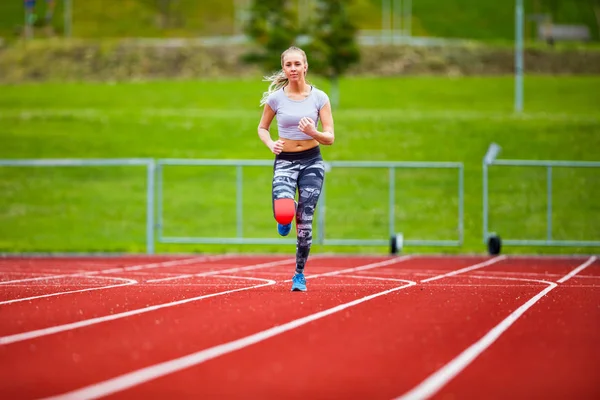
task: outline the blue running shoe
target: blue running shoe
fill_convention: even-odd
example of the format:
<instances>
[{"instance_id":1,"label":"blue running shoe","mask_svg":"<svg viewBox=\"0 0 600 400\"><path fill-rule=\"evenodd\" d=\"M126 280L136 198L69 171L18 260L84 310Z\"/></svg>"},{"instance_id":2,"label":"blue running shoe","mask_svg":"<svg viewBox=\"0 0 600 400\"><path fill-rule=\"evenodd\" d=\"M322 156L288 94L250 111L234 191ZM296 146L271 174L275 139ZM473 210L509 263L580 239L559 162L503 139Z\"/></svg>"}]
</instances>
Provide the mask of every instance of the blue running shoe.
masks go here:
<instances>
[{"instance_id":1,"label":"blue running shoe","mask_svg":"<svg viewBox=\"0 0 600 400\"><path fill-rule=\"evenodd\" d=\"M304 275L304 274L300 273L296 273L293 278L292 281L292 286L291 291L307 291L306 282Z\"/></svg>"},{"instance_id":2,"label":"blue running shoe","mask_svg":"<svg viewBox=\"0 0 600 400\"><path fill-rule=\"evenodd\" d=\"M289 224L284 225L278 223L277 225L278 233L282 236L286 236L290 233L292 225L291 223Z\"/></svg>"}]
</instances>

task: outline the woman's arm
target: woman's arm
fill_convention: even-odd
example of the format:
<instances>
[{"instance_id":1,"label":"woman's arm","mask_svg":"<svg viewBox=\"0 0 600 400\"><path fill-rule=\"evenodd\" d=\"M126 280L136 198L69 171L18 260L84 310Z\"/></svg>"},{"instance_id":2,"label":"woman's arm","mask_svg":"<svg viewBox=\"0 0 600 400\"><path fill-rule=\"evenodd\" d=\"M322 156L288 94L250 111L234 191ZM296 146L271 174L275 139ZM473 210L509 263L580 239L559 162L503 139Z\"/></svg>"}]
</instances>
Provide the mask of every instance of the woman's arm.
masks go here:
<instances>
[{"instance_id":1,"label":"woman's arm","mask_svg":"<svg viewBox=\"0 0 600 400\"><path fill-rule=\"evenodd\" d=\"M258 126L258 135L261 141L269 148L272 153L277 154L281 153L283 149L284 142L281 140L273 141L270 135L269 129L272 121L275 115L275 113L269 105L265 104L262 116Z\"/></svg>"},{"instance_id":2,"label":"woman's arm","mask_svg":"<svg viewBox=\"0 0 600 400\"><path fill-rule=\"evenodd\" d=\"M299 129L306 134L312 137L320 143L326 145L332 145L335 139L334 132L334 125L330 103L328 103L322 107L319 113L320 118L323 131L322 132L318 131L314 121L310 117L305 117L300 120Z\"/></svg>"}]
</instances>

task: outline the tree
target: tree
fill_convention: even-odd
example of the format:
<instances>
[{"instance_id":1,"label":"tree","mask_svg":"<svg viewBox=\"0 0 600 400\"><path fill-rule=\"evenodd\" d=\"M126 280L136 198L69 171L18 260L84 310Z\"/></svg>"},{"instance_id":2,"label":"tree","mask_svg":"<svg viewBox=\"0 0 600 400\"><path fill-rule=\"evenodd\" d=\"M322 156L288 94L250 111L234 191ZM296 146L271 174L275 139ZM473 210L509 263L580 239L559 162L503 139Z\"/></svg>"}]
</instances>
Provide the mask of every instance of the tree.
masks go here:
<instances>
[{"instance_id":1,"label":"tree","mask_svg":"<svg viewBox=\"0 0 600 400\"><path fill-rule=\"evenodd\" d=\"M545 8L547 8L550 13L553 20L554 21L558 15L562 1L563 0L543 0L542 3L544 4Z\"/></svg>"},{"instance_id":2,"label":"tree","mask_svg":"<svg viewBox=\"0 0 600 400\"><path fill-rule=\"evenodd\" d=\"M350 66L360 60L360 51L355 39L357 28L348 15L347 9L352 0L318 0L316 8L316 18L308 30L311 42L308 47L310 55L309 63L311 70L328 78L331 83L331 103L334 108L339 104L339 77L343 75Z\"/></svg>"},{"instance_id":3,"label":"tree","mask_svg":"<svg viewBox=\"0 0 600 400\"><path fill-rule=\"evenodd\" d=\"M244 55L244 61L259 64L267 71L272 71L281 69L281 53L296 43L300 30L296 11L290 6L290 2L286 0L254 0L250 9L250 18L245 30L246 34L252 38L260 47L258 50L254 50Z\"/></svg>"},{"instance_id":4,"label":"tree","mask_svg":"<svg viewBox=\"0 0 600 400\"><path fill-rule=\"evenodd\" d=\"M595 14L598 31L598 35L600 36L600 0L592 0L594 12Z\"/></svg>"},{"instance_id":5,"label":"tree","mask_svg":"<svg viewBox=\"0 0 600 400\"><path fill-rule=\"evenodd\" d=\"M317 15L314 19L306 21L308 26L299 26L296 10L290 0L255 0L251 6L250 19L245 31L259 46L261 50L251 52L245 55L244 61L261 64L267 71L277 70L281 68L281 53L294 44L306 49L309 60L309 71L327 77L331 82L331 103L334 108L339 104L339 79L353 63L359 62L360 56L359 48L355 40L355 36L357 29L350 19L347 8L353 0L315 0L316 4L313 11L311 6L307 13L311 15ZM306 35L306 45L297 43L301 34ZM308 7L307 2L302 2L301 7Z\"/></svg>"},{"instance_id":6,"label":"tree","mask_svg":"<svg viewBox=\"0 0 600 400\"><path fill-rule=\"evenodd\" d=\"M584 11L588 11L591 8L594 13L595 17L596 26L598 35L598 38L600 38L600 0L578 0L578 4L579 3L584 7L588 8L589 9Z\"/></svg>"}]
</instances>

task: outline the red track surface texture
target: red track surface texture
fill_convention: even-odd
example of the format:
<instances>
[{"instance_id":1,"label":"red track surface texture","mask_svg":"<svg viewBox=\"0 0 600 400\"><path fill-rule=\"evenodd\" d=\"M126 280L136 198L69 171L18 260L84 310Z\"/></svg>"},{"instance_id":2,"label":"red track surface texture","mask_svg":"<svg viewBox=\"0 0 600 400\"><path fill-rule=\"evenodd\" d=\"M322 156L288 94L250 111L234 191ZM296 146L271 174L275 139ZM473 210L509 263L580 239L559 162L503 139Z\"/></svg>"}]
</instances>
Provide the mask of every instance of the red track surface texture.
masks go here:
<instances>
[{"instance_id":1,"label":"red track surface texture","mask_svg":"<svg viewBox=\"0 0 600 400\"><path fill-rule=\"evenodd\" d=\"M294 260L288 256L201 256L197 257L57 258L0 258L0 399L60 398L337 398L352 399L493 398L600 399L600 262L597 257L437 257L415 256L389 257L312 257L306 271L308 293L289 292Z\"/></svg>"}]
</instances>

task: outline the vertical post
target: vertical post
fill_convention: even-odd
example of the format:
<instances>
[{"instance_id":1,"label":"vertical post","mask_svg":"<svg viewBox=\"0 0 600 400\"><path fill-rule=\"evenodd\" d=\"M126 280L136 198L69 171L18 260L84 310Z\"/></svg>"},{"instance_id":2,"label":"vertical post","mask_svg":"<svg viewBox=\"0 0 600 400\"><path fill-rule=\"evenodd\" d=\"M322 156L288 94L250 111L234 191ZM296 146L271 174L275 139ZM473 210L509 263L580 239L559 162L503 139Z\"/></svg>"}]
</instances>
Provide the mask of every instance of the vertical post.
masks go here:
<instances>
[{"instance_id":1,"label":"vertical post","mask_svg":"<svg viewBox=\"0 0 600 400\"><path fill-rule=\"evenodd\" d=\"M459 221L458 219L459 237L459 245L463 245L464 235L464 168L462 164L461 164L458 171L459 172L458 179L459 186L458 189L458 215Z\"/></svg>"},{"instance_id":2,"label":"vertical post","mask_svg":"<svg viewBox=\"0 0 600 400\"><path fill-rule=\"evenodd\" d=\"M487 242L489 233L488 228L488 218L489 214L488 197L488 165L491 165L497 157L501 150L501 147L495 143L491 143L483 159L483 164L482 168L483 174L483 235L484 245Z\"/></svg>"},{"instance_id":3,"label":"vertical post","mask_svg":"<svg viewBox=\"0 0 600 400\"><path fill-rule=\"evenodd\" d=\"M159 163L156 167L156 177L157 185L156 189L157 193L156 200L157 201L156 208L157 212L156 213L157 222L156 220L157 234L157 238L160 242L162 240L163 230L162 232L163 226L163 166Z\"/></svg>"},{"instance_id":4,"label":"vertical post","mask_svg":"<svg viewBox=\"0 0 600 400\"><path fill-rule=\"evenodd\" d=\"M487 243L488 229L488 174L488 169L487 164L484 160L482 168L483 174L483 197L482 195L483 201L483 241L485 245Z\"/></svg>"},{"instance_id":5,"label":"vertical post","mask_svg":"<svg viewBox=\"0 0 600 400\"><path fill-rule=\"evenodd\" d=\"M233 0L233 26L232 33L233 35L237 35L239 33L241 24L240 21L240 9L239 0Z\"/></svg>"},{"instance_id":6,"label":"vertical post","mask_svg":"<svg viewBox=\"0 0 600 400\"><path fill-rule=\"evenodd\" d=\"M552 240L552 166L548 166L547 169L547 239L548 241Z\"/></svg>"},{"instance_id":7,"label":"vertical post","mask_svg":"<svg viewBox=\"0 0 600 400\"><path fill-rule=\"evenodd\" d=\"M64 0L64 36L70 38L72 35L72 0Z\"/></svg>"},{"instance_id":8,"label":"vertical post","mask_svg":"<svg viewBox=\"0 0 600 400\"><path fill-rule=\"evenodd\" d=\"M392 43L395 44L396 40L397 33L399 32L401 36L403 32L402 27L402 0L393 0L392 11Z\"/></svg>"},{"instance_id":9,"label":"vertical post","mask_svg":"<svg viewBox=\"0 0 600 400\"><path fill-rule=\"evenodd\" d=\"M408 37L412 36L412 0L404 0L404 19L405 17L404 26L404 36Z\"/></svg>"},{"instance_id":10,"label":"vertical post","mask_svg":"<svg viewBox=\"0 0 600 400\"><path fill-rule=\"evenodd\" d=\"M390 167L389 170L389 231L390 237L395 235L395 193L395 167Z\"/></svg>"},{"instance_id":11,"label":"vertical post","mask_svg":"<svg viewBox=\"0 0 600 400\"><path fill-rule=\"evenodd\" d=\"M524 69L523 52L523 0L516 0L515 13L515 32L516 36L515 43L515 102L514 104L515 112L519 113L523 111L523 73Z\"/></svg>"},{"instance_id":12,"label":"vertical post","mask_svg":"<svg viewBox=\"0 0 600 400\"><path fill-rule=\"evenodd\" d=\"M147 254L151 255L154 254L154 216L155 210L154 206L155 186L155 170L156 166L154 160L150 160L147 165L147 207L146 238L146 242Z\"/></svg>"},{"instance_id":13,"label":"vertical post","mask_svg":"<svg viewBox=\"0 0 600 400\"><path fill-rule=\"evenodd\" d=\"M24 7L23 12L24 29L23 33L25 40L30 40L33 36L33 11L23 4Z\"/></svg>"},{"instance_id":14,"label":"vertical post","mask_svg":"<svg viewBox=\"0 0 600 400\"><path fill-rule=\"evenodd\" d=\"M243 174L242 165L237 165L236 194L236 215L237 237L239 238L243 237Z\"/></svg>"},{"instance_id":15,"label":"vertical post","mask_svg":"<svg viewBox=\"0 0 600 400\"><path fill-rule=\"evenodd\" d=\"M391 29L390 24L390 0L382 0L382 25L381 29L382 45L388 42L387 38L389 38L390 30Z\"/></svg>"}]
</instances>

